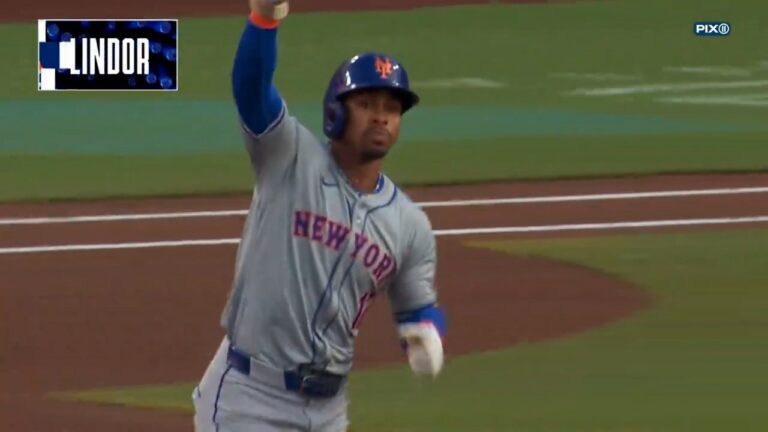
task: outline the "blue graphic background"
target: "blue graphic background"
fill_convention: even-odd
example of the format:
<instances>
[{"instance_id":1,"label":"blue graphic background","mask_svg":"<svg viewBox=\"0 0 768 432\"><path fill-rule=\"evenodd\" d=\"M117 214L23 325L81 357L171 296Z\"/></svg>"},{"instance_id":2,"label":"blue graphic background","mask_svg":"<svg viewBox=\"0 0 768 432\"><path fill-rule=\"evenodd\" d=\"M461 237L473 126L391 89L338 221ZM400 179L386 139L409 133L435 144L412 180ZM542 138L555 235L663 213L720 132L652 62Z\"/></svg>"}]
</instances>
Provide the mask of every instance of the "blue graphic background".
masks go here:
<instances>
[{"instance_id":1,"label":"blue graphic background","mask_svg":"<svg viewBox=\"0 0 768 432\"><path fill-rule=\"evenodd\" d=\"M113 90L134 89L177 90L177 22L165 20L147 20L135 21L99 20L57 21L51 20L46 22L46 42L40 42L40 62L43 67L56 68L56 89L90 89ZM71 75L68 69L59 69L59 42L85 38L111 38L126 39L146 38L150 41L149 74L145 75L134 74L102 75ZM78 69L82 71L82 48L78 42L75 53L75 63Z\"/></svg>"}]
</instances>

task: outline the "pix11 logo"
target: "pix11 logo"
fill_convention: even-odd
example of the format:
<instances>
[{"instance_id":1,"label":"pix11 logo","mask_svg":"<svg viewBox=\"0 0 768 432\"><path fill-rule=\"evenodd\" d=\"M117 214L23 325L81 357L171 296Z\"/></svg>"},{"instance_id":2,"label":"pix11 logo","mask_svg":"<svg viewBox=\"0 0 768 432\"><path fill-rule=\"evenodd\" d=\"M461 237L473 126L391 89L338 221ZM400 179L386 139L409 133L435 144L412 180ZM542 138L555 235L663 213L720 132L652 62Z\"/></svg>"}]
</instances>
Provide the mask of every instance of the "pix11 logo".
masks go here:
<instances>
[{"instance_id":1,"label":"pix11 logo","mask_svg":"<svg viewBox=\"0 0 768 432\"><path fill-rule=\"evenodd\" d=\"M38 91L82 90L174 91L178 89L178 20L130 20L102 19L96 20L48 19L38 21Z\"/></svg>"},{"instance_id":2,"label":"pix11 logo","mask_svg":"<svg viewBox=\"0 0 768 432\"><path fill-rule=\"evenodd\" d=\"M693 29L695 34L699 36L725 36L729 35L731 31L731 27L729 23L725 22L696 22Z\"/></svg>"}]
</instances>

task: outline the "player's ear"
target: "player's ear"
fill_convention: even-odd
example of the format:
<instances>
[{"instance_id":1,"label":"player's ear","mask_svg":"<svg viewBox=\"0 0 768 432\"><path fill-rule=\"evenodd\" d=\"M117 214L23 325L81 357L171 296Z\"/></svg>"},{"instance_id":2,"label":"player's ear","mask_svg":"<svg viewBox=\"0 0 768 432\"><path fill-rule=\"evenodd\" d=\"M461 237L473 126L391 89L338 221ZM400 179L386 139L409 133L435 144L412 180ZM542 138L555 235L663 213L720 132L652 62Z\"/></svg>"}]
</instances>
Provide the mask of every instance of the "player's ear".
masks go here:
<instances>
[{"instance_id":1,"label":"player's ear","mask_svg":"<svg viewBox=\"0 0 768 432\"><path fill-rule=\"evenodd\" d=\"M336 101L327 105L326 108L325 118L327 123L325 126L326 134L333 139L338 139L342 137L346 128L347 118L347 108L344 101Z\"/></svg>"}]
</instances>

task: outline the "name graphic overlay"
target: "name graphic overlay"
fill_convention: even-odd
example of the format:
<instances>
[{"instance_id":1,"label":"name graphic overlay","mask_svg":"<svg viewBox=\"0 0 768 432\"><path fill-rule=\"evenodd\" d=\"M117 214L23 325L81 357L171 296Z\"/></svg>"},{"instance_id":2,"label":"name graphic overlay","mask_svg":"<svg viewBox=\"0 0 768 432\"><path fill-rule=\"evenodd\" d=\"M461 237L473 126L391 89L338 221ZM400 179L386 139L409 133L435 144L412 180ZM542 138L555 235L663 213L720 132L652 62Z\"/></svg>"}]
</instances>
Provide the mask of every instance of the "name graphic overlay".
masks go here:
<instances>
[{"instance_id":1,"label":"name graphic overlay","mask_svg":"<svg viewBox=\"0 0 768 432\"><path fill-rule=\"evenodd\" d=\"M39 49L38 80L38 89L42 91L77 90L143 90L174 91L178 89L178 63L177 20L38 20L38 45Z\"/></svg>"}]
</instances>

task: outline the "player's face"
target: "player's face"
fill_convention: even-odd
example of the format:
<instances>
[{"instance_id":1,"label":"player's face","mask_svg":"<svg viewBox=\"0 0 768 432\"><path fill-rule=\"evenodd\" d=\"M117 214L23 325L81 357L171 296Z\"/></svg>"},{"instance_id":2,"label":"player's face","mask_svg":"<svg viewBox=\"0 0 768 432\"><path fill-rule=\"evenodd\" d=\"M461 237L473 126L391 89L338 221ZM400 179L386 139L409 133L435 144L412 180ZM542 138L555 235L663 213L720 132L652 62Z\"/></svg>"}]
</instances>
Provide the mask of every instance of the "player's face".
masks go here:
<instances>
[{"instance_id":1,"label":"player's face","mask_svg":"<svg viewBox=\"0 0 768 432\"><path fill-rule=\"evenodd\" d=\"M391 91L384 89L357 91L348 96L345 101L348 109L348 120L343 139L358 152L361 159L364 162L383 158L398 139L400 128L400 123L402 111L402 104L399 98Z\"/></svg>"}]
</instances>

